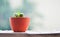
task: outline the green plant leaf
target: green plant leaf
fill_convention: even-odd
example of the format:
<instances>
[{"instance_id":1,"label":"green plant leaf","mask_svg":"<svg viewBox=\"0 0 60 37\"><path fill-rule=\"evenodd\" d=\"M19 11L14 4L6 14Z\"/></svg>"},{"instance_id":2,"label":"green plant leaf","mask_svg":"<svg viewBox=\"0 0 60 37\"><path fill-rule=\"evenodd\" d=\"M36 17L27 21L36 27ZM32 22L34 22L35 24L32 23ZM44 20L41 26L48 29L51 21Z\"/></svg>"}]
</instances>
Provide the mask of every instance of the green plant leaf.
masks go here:
<instances>
[{"instance_id":1,"label":"green plant leaf","mask_svg":"<svg viewBox=\"0 0 60 37\"><path fill-rule=\"evenodd\" d=\"M20 11L17 11L16 15L17 13L18 17L20 15Z\"/></svg>"}]
</instances>

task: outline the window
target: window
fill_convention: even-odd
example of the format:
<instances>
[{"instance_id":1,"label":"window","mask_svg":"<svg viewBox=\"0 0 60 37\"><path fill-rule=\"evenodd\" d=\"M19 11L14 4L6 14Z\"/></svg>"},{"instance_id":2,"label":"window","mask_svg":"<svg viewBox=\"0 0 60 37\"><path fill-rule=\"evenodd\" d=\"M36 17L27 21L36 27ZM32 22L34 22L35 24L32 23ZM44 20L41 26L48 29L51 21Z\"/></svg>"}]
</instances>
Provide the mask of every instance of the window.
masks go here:
<instances>
[{"instance_id":1,"label":"window","mask_svg":"<svg viewBox=\"0 0 60 37\"><path fill-rule=\"evenodd\" d=\"M13 13L17 10L19 10L25 14L25 16L29 16L31 19L30 25L28 30L41 32L44 31L60 31L59 27L60 29L60 1L58 0L0 0L0 30L10 30L11 28L10 29L9 17L13 16Z\"/></svg>"}]
</instances>

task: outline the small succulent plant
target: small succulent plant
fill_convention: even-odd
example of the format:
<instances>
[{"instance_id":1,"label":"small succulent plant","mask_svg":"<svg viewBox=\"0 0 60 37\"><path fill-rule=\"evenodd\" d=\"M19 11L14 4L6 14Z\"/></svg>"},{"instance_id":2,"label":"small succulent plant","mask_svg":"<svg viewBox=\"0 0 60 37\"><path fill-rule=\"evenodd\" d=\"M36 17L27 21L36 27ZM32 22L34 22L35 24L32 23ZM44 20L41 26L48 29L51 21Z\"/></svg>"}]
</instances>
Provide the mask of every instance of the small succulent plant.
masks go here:
<instances>
[{"instance_id":1,"label":"small succulent plant","mask_svg":"<svg viewBox=\"0 0 60 37\"><path fill-rule=\"evenodd\" d=\"M13 15L16 17L24 17L24 14L22 13L20 13L20 11L17 12Z\"/></svg>"}]
</instances>

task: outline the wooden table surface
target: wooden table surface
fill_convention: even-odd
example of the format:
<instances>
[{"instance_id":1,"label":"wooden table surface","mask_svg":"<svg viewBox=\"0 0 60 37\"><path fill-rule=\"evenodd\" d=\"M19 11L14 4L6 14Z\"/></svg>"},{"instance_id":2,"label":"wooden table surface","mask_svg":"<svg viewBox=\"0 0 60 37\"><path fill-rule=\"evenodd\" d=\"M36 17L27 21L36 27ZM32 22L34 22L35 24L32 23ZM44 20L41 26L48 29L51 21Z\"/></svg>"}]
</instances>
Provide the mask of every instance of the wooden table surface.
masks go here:
<instances>
[{"instance_id":1,"label":"wooden table surface","mask_svg":"<svg viewBox=\"0 0 60 37\"><path fill-rule=\"evenodd\" d=\"M60 37L60 33L40 33L38 32L39 33L35 32L37 33L33 32L19 32L7 31L0 31L0 37Z\"/></svg>"}]
</instances>

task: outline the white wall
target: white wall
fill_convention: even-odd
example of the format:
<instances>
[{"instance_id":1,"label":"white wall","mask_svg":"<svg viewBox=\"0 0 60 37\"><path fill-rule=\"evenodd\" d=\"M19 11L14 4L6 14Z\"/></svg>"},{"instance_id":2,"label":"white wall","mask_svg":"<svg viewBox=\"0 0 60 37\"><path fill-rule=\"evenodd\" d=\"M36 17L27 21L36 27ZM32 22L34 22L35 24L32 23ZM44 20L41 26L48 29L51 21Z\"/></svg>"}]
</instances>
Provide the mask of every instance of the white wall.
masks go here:
<instances>
[{"instance_id":1,"label":"white wall","mask_svg":"<svg viewBox=\"0 0 60 37\"><path fill-rule=\"evenodd\" d=\"M52 31L60 31L60 0L33 0L33 3L35 3L35 6L34 6L35 8L34 8L33 15L34 17L36 17L36 18L33 19L32 21L33 21L33 24L35 22L35 24L33 25L34 28L32 29L33 31L50 31L51 33ZM44 17L44 20L38 20L39 17L37 17L37 14L34 13L38 13L38 14L41 14L42 13ZM40 24L38 25L38 22L41 23L42 22L44 24L41 26ZM37 18L37 19L36 19ZM35 19L35 20L34 19ZM36 20L36 21L35 21ZM38 20L38 21L37 20ZM43 22L42 21L43 21ZM40 25L40 26L39 26Z\"/></svg>"},{"instance_id":2,"label":"white wall","mask_svg":"<svg viewBox=\"0 0 60 37\"><path fill-rule=\"evenodd\" d=\"M43 27L45 27L47 31L60 31L60 0L44 0L40 1L42 5L41 10L42 8L45 9L41 11L44 11L46 15L46 19L48 20L45 21L48 21L44 23L45 26Z\"/></svg>"},{"instance_id":3,"label":"white wall","mask_svg":"<svg viewBox=\"0 0 60 37\"><path fill-rule=\"evenodd\" d=\"M60 31L60 0L49 0L48 3L48 15L49 13L48 18L48 24L49 26L48 27L52 28L50 30L56 31Z\"/></svg>"}]
</instances>

